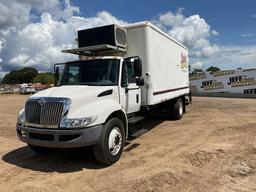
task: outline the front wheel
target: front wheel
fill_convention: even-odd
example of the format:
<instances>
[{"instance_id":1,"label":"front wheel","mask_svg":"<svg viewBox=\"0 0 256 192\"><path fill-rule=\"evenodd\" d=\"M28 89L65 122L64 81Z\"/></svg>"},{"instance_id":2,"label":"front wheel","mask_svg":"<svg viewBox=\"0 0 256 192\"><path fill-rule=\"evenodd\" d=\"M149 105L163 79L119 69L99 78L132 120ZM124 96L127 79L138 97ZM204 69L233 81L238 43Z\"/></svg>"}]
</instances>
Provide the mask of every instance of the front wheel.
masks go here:
<instances>
[{"instance_id":1,"label":"front wheel","mask_svg":"<svg viewBox=\"0 0 256 192\"><path fill-rule=\"evenodd\" d=\"M112 118L105 124L98 142L94 147L94 154L97 161L102 163L104 164L111 165L118 161L120 158L122 154L125 142L125 135L124 126L121 120L117 118Z\"/></svg>"}]
</instances>

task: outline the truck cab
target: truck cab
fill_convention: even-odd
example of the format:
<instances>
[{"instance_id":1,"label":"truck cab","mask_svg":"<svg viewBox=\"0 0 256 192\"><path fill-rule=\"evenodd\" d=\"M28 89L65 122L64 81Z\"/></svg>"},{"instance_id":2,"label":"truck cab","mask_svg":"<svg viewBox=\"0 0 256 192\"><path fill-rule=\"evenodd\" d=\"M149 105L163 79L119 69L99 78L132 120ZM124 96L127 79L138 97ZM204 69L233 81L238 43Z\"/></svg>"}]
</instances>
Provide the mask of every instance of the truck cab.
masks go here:
<instances>
[{"instance_id":1,"label":"truck cab","mask_svg":"<svg viewBox=\"0 0 256 192\"><path fill-rule=\"evenodd\" d=\"M101 162L111 164L119 158L123 149L125 141L128 136L128 124L127 115L139 112L141 105L140 97L141 93L140 86L144 85L141 77L141 60L137 57L131 58L113 57L109 56L107 57L97 57L65 63L64 68L60 75L56 86L35 94L28 99L25 106L25 110L21 111L17 127L18 135L21 140L27 143L32 150L39 152L48 148L65 148L82 147L90 145L95 145L95 153L100 155L96 158ZM107 144L108 149L103 150L101 146L96 145L100 139ZM103 130L108 132L109 136L107 140L102 134ZM103 151L110 151L109 157L104 157ZM108 124L110 129L104 130L102 126ZM102 157L107 158L102 161Z\"/></svg>"}]
</instances>

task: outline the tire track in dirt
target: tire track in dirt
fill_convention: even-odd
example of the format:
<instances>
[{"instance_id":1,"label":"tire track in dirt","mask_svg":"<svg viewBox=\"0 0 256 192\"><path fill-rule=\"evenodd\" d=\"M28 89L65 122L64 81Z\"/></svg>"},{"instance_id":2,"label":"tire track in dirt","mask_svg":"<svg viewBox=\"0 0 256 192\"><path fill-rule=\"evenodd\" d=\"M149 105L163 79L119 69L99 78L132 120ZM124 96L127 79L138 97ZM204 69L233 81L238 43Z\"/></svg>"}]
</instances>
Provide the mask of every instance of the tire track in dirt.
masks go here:
<instances>
[{"instance_id":1,"label":"tire track in dirt","mask_svg":"<svg viewBox=\"0 0 256 192\"><path fill-rule=\"evenodd\" d=\"M161 191L168 191L169 188L175 186L177 183L178 182L174 175L170 172L160 172L162 173L155 174L151 176L141 179L132 184L131 185L131 191L143 192L146 191L159 191L161 188Z\"/></svg>"}]
</instances>

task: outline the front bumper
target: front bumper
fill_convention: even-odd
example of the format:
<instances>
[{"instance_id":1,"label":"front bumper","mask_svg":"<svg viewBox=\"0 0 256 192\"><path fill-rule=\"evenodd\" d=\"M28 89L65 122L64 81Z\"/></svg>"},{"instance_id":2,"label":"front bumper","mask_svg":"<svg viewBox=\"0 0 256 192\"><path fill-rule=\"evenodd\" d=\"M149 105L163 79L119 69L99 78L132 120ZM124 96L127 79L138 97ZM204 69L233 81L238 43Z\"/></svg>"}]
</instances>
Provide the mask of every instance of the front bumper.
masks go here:
<instances>
[{"instance_id":1,"label":"front bumper","mask_svg":"<svg viewBox=\"0 0 256 192\"><path fill-rule=\"evenodd\" d=\"M66 129L68 130L60 129L48 129L40 128L24 127L17 125L17 134L19 139L24 142L33 145L45 147L56 148L69 148L82 147L96 144L99 138L103 128L103 125L100 125L88 128L78 129Z\"/></svg>"}]
</instances>

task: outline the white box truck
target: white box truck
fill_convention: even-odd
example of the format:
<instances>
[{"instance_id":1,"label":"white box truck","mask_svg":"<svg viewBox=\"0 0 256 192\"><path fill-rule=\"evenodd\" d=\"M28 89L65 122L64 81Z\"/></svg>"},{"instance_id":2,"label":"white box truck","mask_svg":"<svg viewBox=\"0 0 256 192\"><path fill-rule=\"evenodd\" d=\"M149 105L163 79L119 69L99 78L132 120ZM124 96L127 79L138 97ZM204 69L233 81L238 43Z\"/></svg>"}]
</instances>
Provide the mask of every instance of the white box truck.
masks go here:
<instances>
[{"instance_id":1,"label":"white box truck","mask_svg":"<svg viewBox=\"0 0 256 192\"><path fill-rule=\"evenodd\" d=\"M100 162L109 165L118 161L122 153L126 139L133 133L132 126L143 119L149 111L157 109L164 109L170 118L177 120L182 118L189 93L188 50L185 46L175 40L149 22L140 22L122 27L111 25L78 31L78 49L63 50L63 52L79 55L79 60L71 62L64 63L64 68L60 75L59 64L55 65L56 86L37 93L28 98L24 108L19 114L17 125L17 134L20 140L28 144L29 148L36 152L46 151L50 148L67 148L82 147L92 145L96 159Z\"/></svg>"}]
</instances>

